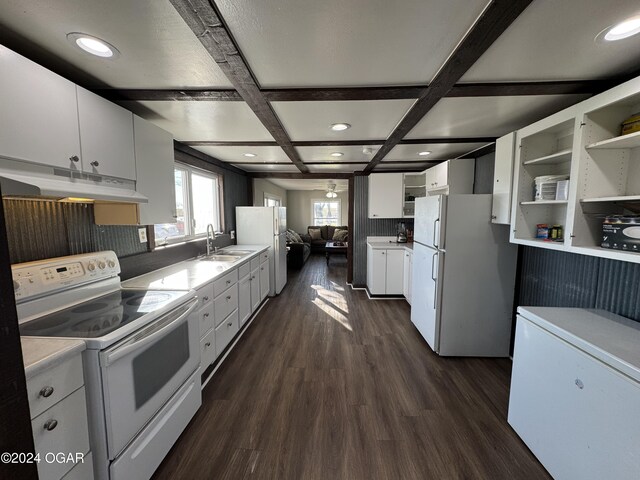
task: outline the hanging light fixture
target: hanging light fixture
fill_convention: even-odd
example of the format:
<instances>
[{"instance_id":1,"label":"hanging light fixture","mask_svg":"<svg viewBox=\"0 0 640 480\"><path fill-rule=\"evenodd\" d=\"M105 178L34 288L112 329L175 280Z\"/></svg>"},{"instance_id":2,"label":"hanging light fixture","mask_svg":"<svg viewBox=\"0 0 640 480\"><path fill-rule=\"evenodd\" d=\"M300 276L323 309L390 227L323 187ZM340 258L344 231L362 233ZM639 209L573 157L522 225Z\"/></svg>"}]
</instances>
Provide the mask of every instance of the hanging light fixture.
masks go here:
<instances>
[{"instance_id":1,"label":"hanging light fixture","mask_svg":"<svg viewBox=\"0 0 640 480\"><path fill-rule=\"evenodd\" d=\"M331 183L327 185L327 190L326 197L329 198L335 198L337 197L337 193L335 192L336 184L332 183Z\"/></svg>"}]
</instances>

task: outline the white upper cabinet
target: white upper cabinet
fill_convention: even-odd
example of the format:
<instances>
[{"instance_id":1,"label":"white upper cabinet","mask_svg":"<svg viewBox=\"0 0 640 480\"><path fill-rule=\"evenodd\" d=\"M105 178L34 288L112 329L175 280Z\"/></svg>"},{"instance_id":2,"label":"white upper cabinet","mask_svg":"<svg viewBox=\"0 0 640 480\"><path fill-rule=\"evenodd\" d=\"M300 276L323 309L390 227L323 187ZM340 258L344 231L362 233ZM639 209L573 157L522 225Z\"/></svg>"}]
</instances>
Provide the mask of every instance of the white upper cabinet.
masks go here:
<instances>
[{"instance_id":1,"label":"white upper cabinet","mask_svg":"<svg viewBox=\"0 0 640 480\"><path fill-rule=\"evenodd\" d=\"M427 195L452 194L468 194L473 193L473 189L475 168L475 159L455 159L440 163L424 171L425 177Z\"/></svg>"},{"instance_id":2,"label":"white upper cabinet","mask_svg":"<svg viewBox=\"0 0 640 480\"><path fill-rule=\"evenodd\" d=\"M402 218L403 214L403 173L374 173L369 175L368 180L368 218Z\"/></svg>"},{"instance_id":3,"label":"white upper cabinet","mask_svg":"<svg viewBox=\"0 0 640 480\"><path fill-rule=\"evenodd\" d=\"M175 207L174 168L173 145L173 138L171 134L137 116L134 116L135 157L136 177L136 191L144 195L149 199L149 204L140 204L140 224L146 225L166 223L175 223Z\"/></svg>"},{"instance_id":4,"label":"white upper cabinet","mask_svg":"<svg viewBox=\"0 0 640 480\"><path fill-rule=\"evenodd\" d=\"M92 93L81 87L77 87L78 109L83 166L86 173L90 173L134 180L136 176L133 129L133 114L129 111Z\"/></svg>"},{"instance_id":5,"label":"white upper cabinet","mask_svg":"<svg viewBox=\"0 0 640 480\"><path fill-rule=\"evenodd\" d=\"M513 175L513 166L514 162L516 133L513 132L498 139L496 144L493 188L492 211L492 223L497 224L510 224L511 196Z\"/></svg>"},{"instance_id":6,"label":"white upper cabinet","mask_svg":"<svg viewBox=\"0 0 640 480\"><path fill-rule=\"evenodd\" d=\"M47 165L81 170L80 147L77 114L76 85L0 45L0 156Z\"/></svg>"}]
</instances>

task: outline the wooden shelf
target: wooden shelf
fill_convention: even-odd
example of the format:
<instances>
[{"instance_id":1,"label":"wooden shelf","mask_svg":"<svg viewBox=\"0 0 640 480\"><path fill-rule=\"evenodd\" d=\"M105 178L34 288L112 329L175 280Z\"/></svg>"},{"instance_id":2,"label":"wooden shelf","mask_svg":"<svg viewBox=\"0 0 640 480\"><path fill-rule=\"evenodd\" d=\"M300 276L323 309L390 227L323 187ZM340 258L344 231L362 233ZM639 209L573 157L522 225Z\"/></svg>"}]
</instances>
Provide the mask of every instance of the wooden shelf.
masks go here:
<instances>
[{"instance_id":1,"label":"wooden shelf","mask_svg":"<svg viewBox=\"0 0 640 480\"><path fill-rule=\"evenodd\" d=\"M515 243L531 246L547 248L551 249L564 250L565 248L564 240L557 242L542 239L528 238L515 238Z\"/></svg>"},{"instance_id":2,"label":"wooden shelf","mask_svg":"<svg viewBox=\"0 0 640 480\"><path fill-rule=\"evenodd\" d=\"M640 195L634 195L632 196L620 196L604 197L586 198L581 200L581 203L588 203L611 202L636 202L640 201Z\"/></svg>"},{"instance_id":3,"label":"wooden shelf","mask_svg":"<svg viewBox=\"0 0 640 480\"><path fill-rule=\"evenodd\" d=\"M539 201L532 201L520 202L521 205L557 205L566 204L569 202L566 200L543 200Z\"/></svg>"},{"instance_id":4,"label":"wooden shelf","mask_svg":"<svg viewBox=\"0 0 640 480\"><path fill-rule=\"evenodd\" d=\"M640 147L640 132L636 132L629 134L620 136L609 139L603 140L586 146L587 149L616 149L635 148Z\"/></svg>"},{"instance_id":5,"label":"wooden shelf","mask_svg":"<svg viewBox=\"0 0 640 480\"><path fill-rule=\"evenodd\" d=\"M523 165L548 164L557 164L567 162L571 160L571 149L566 149L556 153L542 157L537 158L523 162Z\"/></svg>"},{"instance_id":6,"label":"wooden shelf","mask_svg":"<svg viewBox=\"0 0 640 480\"><path fill-rule=\"evenodd\" d=\"M405 189L411 188L410 189L422 188L426 188L426 185L405 185Z\"/></svg>"}]
</instances>

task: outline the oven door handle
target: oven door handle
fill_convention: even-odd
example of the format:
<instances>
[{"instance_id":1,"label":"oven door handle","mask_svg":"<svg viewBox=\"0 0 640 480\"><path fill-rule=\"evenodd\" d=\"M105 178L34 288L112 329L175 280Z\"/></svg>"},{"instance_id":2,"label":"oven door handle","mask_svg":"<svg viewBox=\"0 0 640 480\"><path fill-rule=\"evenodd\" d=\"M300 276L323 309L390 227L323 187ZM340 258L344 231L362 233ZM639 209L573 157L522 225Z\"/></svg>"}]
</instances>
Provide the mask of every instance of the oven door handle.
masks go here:
<instances>
[{"instance_id":1,"label":"oven door handle","mask_svg":"<svg viewBox=\"0 0 640 480\"><path fill-rule=\"evenodd\" d=\"M176 311L170 313L162 319L143 329L138 333L133 335L127 342L127 340L119 346L105 353L104 357L101 356L101 365L107 367L133 351L140 349L153 342L159 337L166 334L175 329L187 320L192 311L196 308L198 302L196 298L176 310L185 310L177 316L174 315Z\"/></svg>"}]
</instances>

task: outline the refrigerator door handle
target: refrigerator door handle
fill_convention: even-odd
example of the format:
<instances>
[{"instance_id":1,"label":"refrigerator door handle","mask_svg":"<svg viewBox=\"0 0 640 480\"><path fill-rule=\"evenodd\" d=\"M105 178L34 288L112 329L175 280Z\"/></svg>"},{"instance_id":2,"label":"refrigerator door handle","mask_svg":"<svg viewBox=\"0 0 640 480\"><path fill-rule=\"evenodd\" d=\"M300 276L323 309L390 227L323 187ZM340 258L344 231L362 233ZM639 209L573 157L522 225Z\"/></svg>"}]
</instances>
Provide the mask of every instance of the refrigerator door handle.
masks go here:
<instances>
[{"instance_id":1,"label":"refrigerator door handle","mask_svg":"<svg viewBox=\"0 0 640 480\"><path fill-rule=\"evenodd\" d=\"M437 278L434 274L434 269L436 257L438 254L438 252L435 252L432 256L431 273L431 277L434 282L434 298L433 302L434 310L438 307L436 307L437 292Z\"/></svg>"},{"instance_id":2,"label":"refrigerator door handle","mask_svg":"<svg viewBox=\"0 0 640 480\"><path fill-rule=\"evenodd\" d=\"M439 246L436 242L436 236L437 228L436 228L438 223L440 222L440 218L436 218L433 223L433 245L435 248L439 248Z\"/></svg>"}]
</instances>

